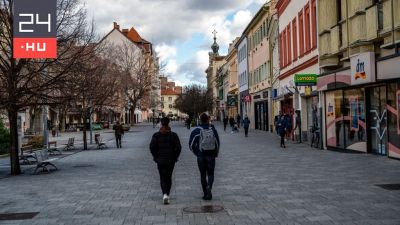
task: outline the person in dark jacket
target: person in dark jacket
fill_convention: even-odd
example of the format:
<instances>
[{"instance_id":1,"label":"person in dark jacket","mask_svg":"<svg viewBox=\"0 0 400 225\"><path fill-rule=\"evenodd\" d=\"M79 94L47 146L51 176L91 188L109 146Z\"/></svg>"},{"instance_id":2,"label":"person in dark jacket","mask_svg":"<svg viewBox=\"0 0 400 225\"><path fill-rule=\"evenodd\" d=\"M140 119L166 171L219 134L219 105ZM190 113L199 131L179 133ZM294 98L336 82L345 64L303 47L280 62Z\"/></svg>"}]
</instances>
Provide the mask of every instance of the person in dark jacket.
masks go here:
<instances>
[{"instance_id":1,"label":"person in dark jacket","mask_svg":"<svg viewBox=\"0 0 400 225\"><path fill-rule=\"evenodd\" d=\"M211 193L214 180L215 159L218 157L219 151L220 142L218 134L214 126L209 124L209 117L206 113L202 113L200 117L200 126L193 130L190 137L189 144L190 149L197 157L198 167L200 172L202 189L204 194L203 199L206 200L212 200L212 193ZM204 139L211 140L209 139L214 139L214 150L206 150L202 149ZM208 132L212 130L213 137L209 138L210 135L202 139L202 133Z\"/></svg>"},{"instance_id":2,"label":"person in dark jacket","mask_svg":"<svg viewBox=\"0 0 400 225\"><path fill-rule=\"evenodd\" d=\"M277 126L278 132L281 138L280 147L286 148L284 140L285 138L286 130L287 126L285 116L282 115L279 119L278 122Z\"/></svg>"},{"instance_id":3,"label":"person in dark jacket","mask_svg":"<svg viewBox=\"0 0 400 225\"><path fill-rule=\"evenodd\" d=\"M114 126L113 125L113 129L115 132L116 142L117 148L122 148L121 144L122 140L122 135L124 135L124 129L122 125L121 125L119 121L118 120Z\"/></svg>"},{"instance_id":4,"label":"person in dark jacket","mask_svg":"<svg viewBox=\"0 0 400 225\"><path fill-rule=\"evenodd\" d=\"M226 128L229 120L227 116L223 119L224 132L225 130L226 132Z\"/></svg>"},{"instance_id":5,"label":"person in dark jacket","mask_svg":"<svg viewBox=\"0 0 400 225\"><path fill-rule=\"evenodd\" d=\"M163 195L163 204L169 204L171 198L169 197L172 184L172 177L174 166L178 159L181 152L181 144L178 136L176 133L172 132L169 126L169 119L166 117L161 119L161 125L160 131L155 133L152 138L150 145L150 149L154 160L157 164L158 169L160 177L160 182Z\"/></svg>"},{"instance_id":6,"label":"person in dark jacket","mask_svg":"<svg viewBox=\"0 0 400 225\"><path fill-rule=\"evenodd\" d=\"M247 115L246 115L244 119L243 120L243 127L245 131L245 137L248 137L248 133L250 122L250 121Z\"/></svg>"},{"instance_id":7,"label":"person in dark jacket","mask_svg":"<svg viewBox=\"0 0 400 225\"><path fill-rule=\"evenodd\" d=\"M238 114L236 118L236 120L238 128L240 128L241 120L241 116Z\"/></svg>"},{"instance_id":8,"label":"person in dark jacket","mask_svg":"<svg viewBox=\"0 0 400 225\"><path fill-rule=\"evenodd\" d=\"M229 119L229 123L232 129L233 130L235 123L235 121L233 117L230 117Z\"/></svg>"}]
</instances>

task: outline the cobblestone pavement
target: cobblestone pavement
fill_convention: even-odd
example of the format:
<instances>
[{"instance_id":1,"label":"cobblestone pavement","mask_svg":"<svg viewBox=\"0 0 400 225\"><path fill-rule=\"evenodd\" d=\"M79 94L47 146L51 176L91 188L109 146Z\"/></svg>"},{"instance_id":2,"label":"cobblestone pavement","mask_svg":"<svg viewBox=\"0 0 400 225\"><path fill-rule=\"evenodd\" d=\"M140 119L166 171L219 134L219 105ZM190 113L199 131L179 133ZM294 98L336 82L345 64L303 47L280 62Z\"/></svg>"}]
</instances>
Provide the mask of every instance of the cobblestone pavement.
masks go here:
<instances>
[{"instance_id":1,"label":"cobblestone pavement","mask_svg":"<svg viewBox=\"0 0 400 225\"><path fill-rule=\"evenodd\" d=\"M222 132L220 128L222 147L220 156L217 161L215 186L213 191L214 199L210 202L201 201L201 191L198 171L195 159L187 147L189 132L179 123L172 128L179 133L183 147L182 155L175 169L171 205L162 205L158 173L148 150L148 145L152 134L155 130L149 124L136 127L124 137L121 149L83 151L55 161L60 170L49 174L31 175L27 170L24 175L0 179L0 213L41 212L31 220L17 221L0 221L0 224L37 224L78 225L82 224L113 225L131 224L138 225L180 224L184 225L205 224L227 225L280 224L356 224L360 225L377 224L400 225L400 191L391 191L375 186L377 184L400 183L400 161L377 156L360 154L349 154L311 149L305 145L289 144L287 149L280 150L278 138L272 134L251 131L248 139L242 133L234 134ZM210 204L223 206L226 210L212 214L196 214L183 212L183 208L190 206L201 206Z\"/></svg>"}]
</instances>

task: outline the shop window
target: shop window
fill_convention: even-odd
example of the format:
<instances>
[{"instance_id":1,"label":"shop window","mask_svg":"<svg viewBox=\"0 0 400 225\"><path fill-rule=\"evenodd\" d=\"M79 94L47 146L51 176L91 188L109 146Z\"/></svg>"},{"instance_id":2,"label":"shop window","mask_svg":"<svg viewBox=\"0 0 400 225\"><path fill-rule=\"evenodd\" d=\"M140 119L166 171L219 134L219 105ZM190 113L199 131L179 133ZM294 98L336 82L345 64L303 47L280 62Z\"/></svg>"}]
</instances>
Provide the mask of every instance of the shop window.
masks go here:
<instances>
[{"instance_id":1,"label":"shop window","mask_svg":"<svg viewBox=\"0 0 400 225\"><path fill-rule=\"evenodd\" d=\"M344 134L344 120L342 112L343 112L342 105L343 107L343 92L340 90L337 91L327 92L325 96L325 101L326 105L325 108L326 124L327 146L331 147L340 148L344 148L344 138L343 140Z\"/></svg>"},{"instance_id":2,"label":"shop window","mask_svg":"<svg viewBox=\"0 0 400 225\"><path fill-rule=\"evenodd\" d=\"M344 91L344 108L343 114L344 118L345 138L345 148L351 150L366 152L367 147L366 140L367 137L366 128L365 99L364 98L364 89L356 89L348 90Z\"/></svg>"}]
</instances>

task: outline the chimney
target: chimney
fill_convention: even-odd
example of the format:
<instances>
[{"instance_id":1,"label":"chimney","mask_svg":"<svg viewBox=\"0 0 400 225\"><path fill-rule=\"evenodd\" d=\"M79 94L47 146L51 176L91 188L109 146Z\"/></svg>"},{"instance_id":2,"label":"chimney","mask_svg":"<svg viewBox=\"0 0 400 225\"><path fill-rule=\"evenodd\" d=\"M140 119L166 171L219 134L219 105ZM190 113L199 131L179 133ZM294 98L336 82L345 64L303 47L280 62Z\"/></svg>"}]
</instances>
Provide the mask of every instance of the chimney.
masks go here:
<instances>
[{"instance_id":1,"label":"chimney","mask_svg":"<svg viewBox=\"0 0 400 225\"><path fill-rule=\"evenodd\" d=\"M119 30L120 28L120 26L116 23L118 22L113 22L114 28L115 29Z\"/></svg>"}]
</instances>

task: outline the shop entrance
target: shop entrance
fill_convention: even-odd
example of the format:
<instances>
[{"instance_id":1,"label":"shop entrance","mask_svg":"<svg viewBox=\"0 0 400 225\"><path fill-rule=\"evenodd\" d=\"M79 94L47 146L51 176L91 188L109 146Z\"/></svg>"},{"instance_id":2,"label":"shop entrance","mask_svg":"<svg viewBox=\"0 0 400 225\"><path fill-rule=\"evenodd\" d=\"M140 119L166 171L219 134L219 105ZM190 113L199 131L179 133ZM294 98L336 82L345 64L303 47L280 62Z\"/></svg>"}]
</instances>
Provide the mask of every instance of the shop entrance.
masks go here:
<instances>
[{"instance_id":1,"label":"shop entrance","mask_svg":"<svg viewBox=\"0 0 400 225\"><path fill-rule=\"evenodd\" d=\"M255 116L254 114L255 122L255 129L260 130L267 131L269 130L268 112L268 102L266 101L262 101L264 102L259 102L255 103L254 107L255 111Z\"/></svg>"},{"instance_id":2,"label":"shop entrance","mask_svg":"<svg viewBox=\"0 0 400 225\"><path fill-rule=\"evenodd\" d=\"M387 99L387 90L386 86L380 86L378 87L374 87L367 89L366 95L367 102L368 128L368 136L370 141L368 143L368 148L370 153L381 155L387 155L387 151L388 147L387 142L388 138L387 137L387 111L386 107Z\"/></svg>"}]
</instances>

